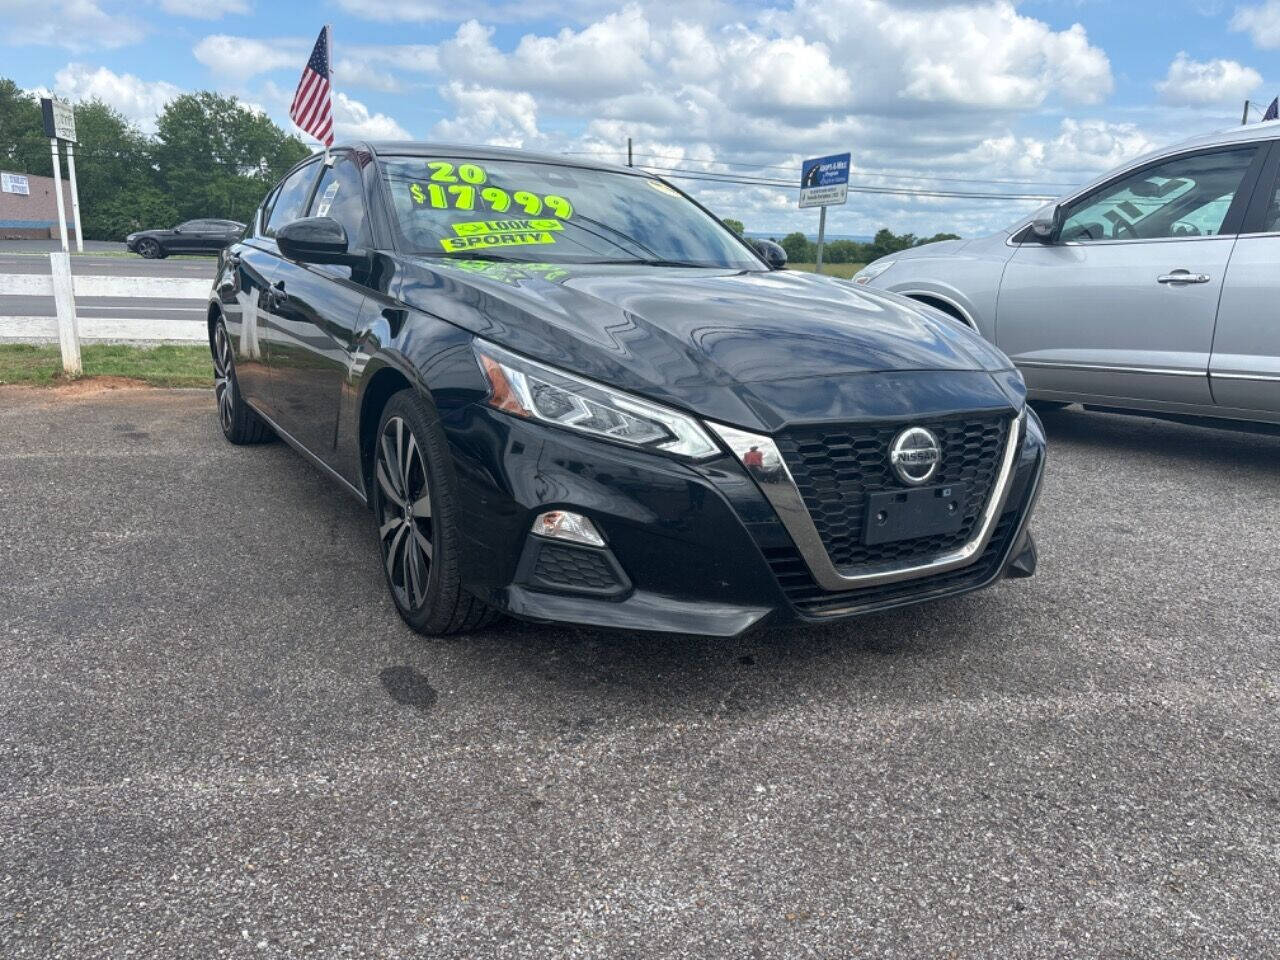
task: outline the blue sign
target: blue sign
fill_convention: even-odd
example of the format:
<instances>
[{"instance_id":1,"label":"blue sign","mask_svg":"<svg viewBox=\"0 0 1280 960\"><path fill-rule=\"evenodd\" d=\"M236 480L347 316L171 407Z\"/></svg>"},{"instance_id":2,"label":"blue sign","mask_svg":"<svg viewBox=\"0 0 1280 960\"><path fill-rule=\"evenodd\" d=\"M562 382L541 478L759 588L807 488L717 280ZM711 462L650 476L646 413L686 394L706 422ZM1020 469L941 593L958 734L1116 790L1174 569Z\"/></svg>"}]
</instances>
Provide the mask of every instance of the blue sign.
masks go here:
<instances>
[{"instance_id":1,"label":"blue sign","mask_svg":"<svg viewBox=\"0 0 1280 960\"><path fill-rule=\"evenodd\" d=\"M800 200L800 208L844 204L847 200L847 188L851 156L849 152L843 154L805 160L802 165Z\"/></svg>"}]
</instances>

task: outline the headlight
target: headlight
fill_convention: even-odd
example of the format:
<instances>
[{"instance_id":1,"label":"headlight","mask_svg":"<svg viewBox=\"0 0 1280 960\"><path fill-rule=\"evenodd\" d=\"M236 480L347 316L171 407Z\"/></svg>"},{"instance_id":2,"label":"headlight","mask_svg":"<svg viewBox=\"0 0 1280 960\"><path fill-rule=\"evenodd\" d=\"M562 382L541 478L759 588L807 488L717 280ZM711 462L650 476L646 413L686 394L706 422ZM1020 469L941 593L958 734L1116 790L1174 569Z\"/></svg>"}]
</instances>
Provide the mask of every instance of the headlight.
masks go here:
<instances>
[{"instance_id":1,"label":"headlight","mask_svg":"<svg viewBox=\"0 0 1280 960\"><path fill-rule=\"evenodd\" d=\"M881 259L866 266L856 274L853 279L855 283L864 284L877 277L884 272L897 261L890 259Z\"/></svg>"},{"instance_id":2,"label":"headlight","mask_svg":"<svg viewBox=\"0 0 1280 960\"><path fill-rule=\"evenodd\" d=\"M490 387L489 406L514 415L628 445L698 459L718 454L719 449L696 420L687 415L586 380L518 356L487 342L475 340L475 352Z\"/></svg>"}]
</instances>

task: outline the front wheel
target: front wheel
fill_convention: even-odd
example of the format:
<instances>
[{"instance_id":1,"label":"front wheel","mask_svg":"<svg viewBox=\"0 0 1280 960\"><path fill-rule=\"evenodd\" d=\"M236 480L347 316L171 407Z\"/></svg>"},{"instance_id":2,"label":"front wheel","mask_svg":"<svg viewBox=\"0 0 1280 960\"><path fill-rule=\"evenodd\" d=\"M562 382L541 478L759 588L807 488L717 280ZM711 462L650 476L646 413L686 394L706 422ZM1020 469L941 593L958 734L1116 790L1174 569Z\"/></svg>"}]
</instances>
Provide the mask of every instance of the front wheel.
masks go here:
<instances>
[{"instance_id":1,"label":"front wheel","mask_svg":"<svg viewBox=\"0 0 1280 960\"><path fill-rule=\"evenodd\" d=\"M496 612L463 590L460 580L460 539L456 488L447 442L433 407L413 389L406 389L394 395L384 409L373 445L373 507L385 579L399 614L417 633L443 635L473 631L496 619Z\"/></svg>"},{"instance_id":2,"label":"front wheel","mask_svg":"<svg viewBox=\"0 0 1280 960\"><path fill-rule=\"evenodd\" d=\"M158 242L149 238L144 238L137 243L137 251L143 258L150 259L155 259L163 257L163 252Z\"/></svg>"}]
</instances>

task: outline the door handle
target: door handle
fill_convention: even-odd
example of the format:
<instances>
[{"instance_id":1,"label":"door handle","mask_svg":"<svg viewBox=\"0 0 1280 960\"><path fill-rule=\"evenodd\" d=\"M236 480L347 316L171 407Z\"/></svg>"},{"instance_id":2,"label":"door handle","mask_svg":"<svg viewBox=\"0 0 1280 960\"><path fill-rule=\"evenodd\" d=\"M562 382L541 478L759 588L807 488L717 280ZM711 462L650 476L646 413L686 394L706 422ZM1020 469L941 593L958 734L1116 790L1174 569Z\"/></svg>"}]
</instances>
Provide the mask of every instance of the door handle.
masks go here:
<instances>
[{"instance_id":1,"label":"door handle","mask_svg":"<svg viewBox=\"0 0 1280 960\"><path fill-rule=\"evenodd\" d=\"M1201 273L1191 273L1184 269L1176 269L1167 274L1156 277L1158 283L1167 284L1192 284L1207 283L1211 279L1209 275Z\"/></svg>"}]
</instances>

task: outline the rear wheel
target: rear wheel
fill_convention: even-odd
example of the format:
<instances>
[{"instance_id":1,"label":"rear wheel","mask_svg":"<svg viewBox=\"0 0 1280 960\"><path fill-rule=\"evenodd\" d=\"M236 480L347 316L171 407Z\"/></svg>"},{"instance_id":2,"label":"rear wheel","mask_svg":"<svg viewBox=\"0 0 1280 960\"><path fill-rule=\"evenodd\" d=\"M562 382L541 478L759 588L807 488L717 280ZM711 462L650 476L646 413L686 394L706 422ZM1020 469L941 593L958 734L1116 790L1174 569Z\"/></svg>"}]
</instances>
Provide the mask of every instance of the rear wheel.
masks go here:
<instances>
[{"instance_id":1,"label":"rear wheel","mask_svg":"<svg viewBox=\"0 0 1280 960\"><path fill-rule=\"evenodd\" d=\"M398 612L408 625L422 634L443 635L473 631L496 619L496 612L463 590L460 580L460 538L455 477L450 464L447 442L433 407L413 389L406 389L392 396L383 412L374 442L373 496L374 514L385 578Z\"/></svg>"},{"instance_id":2,"label":"rear wheel","mask_svg":"<svg viewBox=\"0 0 1280 960\"><path fill-rule=\"evenodd\" d=\"M272 438L272 432L265 422L241 399L235 374L234 353L223 320L219 319L216 324L213 343L214 383L215 398L217 402L219 419L225 437L231 442L238 445L259 443Z\"/></svg>"}]
</instances>

